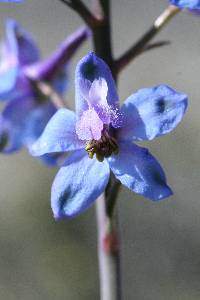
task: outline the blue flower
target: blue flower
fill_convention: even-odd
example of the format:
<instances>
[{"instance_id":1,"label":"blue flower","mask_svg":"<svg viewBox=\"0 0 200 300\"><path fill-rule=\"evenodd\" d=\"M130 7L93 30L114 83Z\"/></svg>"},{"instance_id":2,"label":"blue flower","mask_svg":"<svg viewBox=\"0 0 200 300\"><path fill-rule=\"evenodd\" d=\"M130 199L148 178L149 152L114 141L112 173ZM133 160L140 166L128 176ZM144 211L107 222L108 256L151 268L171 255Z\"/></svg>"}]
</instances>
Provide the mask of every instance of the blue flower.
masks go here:
<instances>
[{"instance_id":1,"label":"blue flower","mask_svg":"<svg viewBox=\"0 0 200 300\"><path fill-rule=\"evenodd\" d=\"M200 10L200 0L170 0L170 2L171 4L176 6L180 8L181 9L188 8L186 9L195 10Z\"/></svg>"},{"instance_id":2,"label":"blue flower","mask_svg":"<svg viewBox=\"0 0 200 300\"><path fill-rule=\"evenodd\" d=\"M166 183L166 177L160 165L148 150L133 143L139 141L151 140L155 138L168 133L174 129L182 119L187 107L187 96L177 92L167 86L163 85L142 89L131 95L124 103L120 109L115 83L107 64L93 53L89 53L79 63L76 70L76 113L64 108L59 110L48 123L43 133L33 146L31 150L32 155L36 156L50 153L67 151L71 152L55 178L52 188L51 202L54 218L72 217L87 209L105 189L108 183L111 170L121 183L133 191L155 201L168 197L173 193Z\"/></svg>"},{"instance_id":3,"label":"blue flower","mask_svg":"<svg viewBox=\"0 0 200 300\"><path fill-rule=\"evenodd\" d=\"M0 100L6 102L6 104L1 114L0 129L0 137L4 136L4 142L1 151L5 153L11 153L19 149L24 145L29 148L36 139L40 136L49 120L57 110L53 103L37 89L36 84L39 80L45 82L52 86L58 93L62 94L66 91L67 83L67 66L70 60L80 45L88 37L88 31L84 26L68 37L48 59L41 61L38 47L32 38L18 23L13 20L7 20L6 25L6 36L1 48L0 81Z\"/></svg>"},{"instance_id":4,"label":"blue flower","mask_svg":"<svg viewBox=\"0 0 200 300\"><path fill-rule=\"evenodd\" d=\"M16 3L24 1L22 0L0 0L0 2L13 2Z\"/></svg>"}]
</instances>

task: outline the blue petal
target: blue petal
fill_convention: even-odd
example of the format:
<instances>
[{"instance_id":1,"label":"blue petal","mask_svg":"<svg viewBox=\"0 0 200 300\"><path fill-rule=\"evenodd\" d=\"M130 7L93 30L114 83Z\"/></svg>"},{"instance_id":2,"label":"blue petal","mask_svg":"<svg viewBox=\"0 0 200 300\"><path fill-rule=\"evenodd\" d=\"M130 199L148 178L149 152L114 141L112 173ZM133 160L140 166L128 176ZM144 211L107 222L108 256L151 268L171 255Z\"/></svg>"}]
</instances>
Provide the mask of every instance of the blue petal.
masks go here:
<instances>
[{"instance_id":1,"label":"blue petal","mask_svg":"<svg viewBox=\"0 0 200 300\"><path fill-rule=\"evenodd\" d=\"M0 101L5 100L7 99L9 95L13 90L16 84L17 76L18 72L18 68L16 67L12 67L8 69L4 71L3 72L0 68Z\"/></svg>"},{"instance_id":2,"label":"blue petal","mask_svg":"<svg viewBox=\"0 0 200 300\"><path fill-rule=\"evenodd\" d=\"M49 122L46 127L43 133L36 143L32 147L30 151L33 156L40 156L47 153L59 152L70 151L81 148L85 145L80 141L78 139L75 130L75 126L76 118L74 112L63 108L58 111Z\"/></svg>"},{"instance_id":3,"label":"blue petal","mask_svg":"<svg viewBox=\"0 0 200 300\"><path fill-rule=\"evenodd\" d=\"M29 67L27 67L25 71L26 75L35 80L41 80L51 82L57 92L61 93L65 92L67 85L67 66L69 62L72 57L77 51L82 43L85 41L89 34L88 27L83 26L71 34L59 47L51 56L44 61L35 64Z\"/></svg>"},{"instance_id":4,"label":"blue petal","mask_svg":"<svg viewBox=\"0 0 200 300\"><path fill-rule=\"evenodd\" d=\"M39 51L36 45L28 33L26 33L18 23L11 19L8 19L6 23L6 36L1 46L1 55L0 78L0 100L9 100L22 94L25 90L30 89L30 84L23 74L23 67L28 64L31 64L39 60Z\"/></svg>"},{"instance_id":5,"label":"blue petal","mask_svg":"<svg viewBox=\"0 0 200 300\"><path fill-rule=\"evenodd\" d=\"M200 9L200 0L170 0L170 2L171 4L176 6L182 9L183 8L193 9L198 10Z\"/></svg>"},{"instance_id":6,"label":"blue petal","mask_svg":"<svg viewBox=\"0 0 200 300\"><path fill-rule=\"evenodd\" d=\"M7 105L4 109L2 113L2 118L5 124L5 126L4 126L7 130L8 137L8 141L9 141L4 151L8 153L13 152L21 148L23 144L25 134L26 124L26 118L32 109L34 108L35 104L32 100L32 97L27 95L27 97L21 98L17 98L8 103Z\"/></svg>"},{"instance_id":7,"label":"blue petal","mask_svg":"<svg viewBox=\"0 0 200 300\"><path fill-rule=\"evenodd\" d=\"M73 217L79 214L88 208L100 195L105 189L109 179L109 166L105 160L102 164L95 159L89 159L84 150L79 150L70 155L67 159L64 166L60 169L53 183L52 189L51 200L51 204L54 216L57 219L67 217Z\"/></svg>"},{"instance_id":8,"label":"blue petal","mask_svg":"<svg viewBox=\"0 0 200 300\"><path fill-rule=\"evenodd\" d=\"M14 20L9 18L6 22L6 39L5 43L8 53L8 55L14 57L12 58L16 58L17 63L21 66L23 66L34 63L39 60L40 57L39 50L35 42L30 35L30 34L25 31L20 24L19 24Z\"/></svg>"},{"instance_id":9,"label":"blue petal","mask_svg":"<svg viewBox=\"0 0 200 300\"><path fill-rule=\"evenodd\" d=\"M5 2L6 3L10 2L17 3L25 1L23 0L1 0L1 2Z\"/></svg>"},{"instance_id":10,"label":"blue petal","mask_svg":"<svg viewBox=\"0 0 200 300\"><path fill-rule=\"evenodd\" d=\"M46 165L50 167L61 166L62 166L64 161L65 161L66 157L66 153L49 153L51 154L46 154L42 156L39 157L40 160Z\"/></svg>"},{"instance_id":11,"label":"blue petal","mask_svg":"<svg viewBox=\"0 0 200 300\"><path fill-rule=\"evenodd\" d=\"M49 121L56 112L57 110L53 103L50 101L45 102L47 103L42 103L38 105L38 104L34 99L32 100L36 102L36 104L35 108L31 111L29 115L27 111L28 118L27 116L26 120L26 128L24 142L28 148L32 147L33 143L40 137Z\"/></svg>"},{"instance_id":12,"label":"blue petal","mask_svg":"<svg viewBox=\"0 0 200 300\"><path fill-rule=\"evenodd\" d=\"M130 143L122 144L120 146L119 154L111 156L108 160L111 169L115 175L117 179L119 179L123 185L127 186L131 190L148 198L155 201L160 200L164 198L169 197L172 193L171 189L167 186L165 174L157 160L151 155L147 149L138 146Z\"/></svg>"},{"instance_id":13,"label":"blue petal","mask_svg":"<svg viewBox=\"0 0 200 300\"><path fill-rule=\"evenodd\" d=\"M10 101L3 111L2 114L3 119L6 124L7 131L9 136L9 143L4 151L11 152L15 151L23 145L30 147L35 140L40 136L46 125L49 120L55 112L56 108L52 104L51 102L48 102L41 104L36 101L33 95L28 95L21 98L17 98Z\"/></svg>"},{"instance_id":14,"label":"blue petal","mask_svg":"<svg viewBox=\"0 0 200 300\"><path fill-rule=\"evenodd\" d=\"M166 134L173 130L179 123L182 119L186 110L188 100L186 94L179 93L169 87L164 85L160 85L152 88L148 88L142 89L132 95L127 99L123 105L121 110L123 115L124 121L124 126L118 130L118 138L121 140L151 140L156 137Z\"/></svg>"},{"instance_id":15,"label":"blue petal","mask_svg":"<svg viewBox=\"0 0 200 300\"><path fill-rule=\"evenodd\" d=\"M108 86L108 90L107 99L108 105L113 105L111 106L118 107L118 96L115 83L109 68L103 60L98 57L92 52L91 52L84 56L78 64L76 70L75 78L76 98L76 110L79 116L83 113L82 112L88 109L88 104L83 95L89 93L89 90L93 81L100 78L104 78Z\"/></svg>"}]
</instances>

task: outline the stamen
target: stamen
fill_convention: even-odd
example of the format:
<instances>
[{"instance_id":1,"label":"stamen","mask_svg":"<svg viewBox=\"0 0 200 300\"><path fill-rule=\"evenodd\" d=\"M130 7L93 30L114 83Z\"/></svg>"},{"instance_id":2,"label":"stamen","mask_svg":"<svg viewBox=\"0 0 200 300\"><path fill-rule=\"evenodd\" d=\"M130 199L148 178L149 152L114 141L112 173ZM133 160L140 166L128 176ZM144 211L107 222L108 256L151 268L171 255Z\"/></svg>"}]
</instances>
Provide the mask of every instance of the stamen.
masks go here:
<instances>
[{"instance_id":1,"label":"stamen","mask_svg":"<svg viewBox=\"0 0 200 300\"><path fill-rule=\"evenodd\" d=\"M95 153L96 155L96 159L101 162L106 158L112 155L113 154L117 154L118 152L118 145L116 139L108 134L107 130L105 130L100 140L96 141L97 140L92 140L86 144L85 150L88 152L88 155L91 160L94 156Z\"/></svg>"}]
</instances>

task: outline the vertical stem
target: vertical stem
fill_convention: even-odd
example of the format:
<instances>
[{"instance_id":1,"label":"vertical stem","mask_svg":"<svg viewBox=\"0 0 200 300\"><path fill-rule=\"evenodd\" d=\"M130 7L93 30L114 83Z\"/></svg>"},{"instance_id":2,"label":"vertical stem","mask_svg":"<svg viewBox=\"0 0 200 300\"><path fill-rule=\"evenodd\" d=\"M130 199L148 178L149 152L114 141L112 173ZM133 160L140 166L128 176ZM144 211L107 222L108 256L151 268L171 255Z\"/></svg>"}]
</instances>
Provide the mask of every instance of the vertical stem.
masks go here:
<instances>
[{"instance_id":1,"label":"vertical stem","mask_svg":"<svg viewBox=\"0 0 200 300\"><path fill-rule=\"evenodd\" d=\"M109 215L108 211L106 208L106 203L108 200L109 194L107 195L103 194L98 198L96 206L97 221L98 233L98 246L99 266L100 286L100 290L101 300L121 300L121 283L120 260L119 238L119 234L117 229L118 225L116 218L117 218L117 214ZM93 34L93 40L95 53L100 57L107 63L111 70L113 76L116 81L116 73L114 69L114 62L112 52L111 32L110 15L110 5L109 0L99 0L102 8L103 14L103 20L96 25L92 28Z\"/></svg>"},{"instance_id":2,"label":"vertical stem","mask_svg":"<svg viewBox=\"0 0 200 300\"><path fill-rule=\"evenodd\" d=\"M103 193L97 200L96 208L97 216L98 238L98 252L99 260L100 282L100 290L101 300L121 300L121 280L120 276L119 243L118 231L117 233L116 223L109 218L106 214L105 197Z\"/></svg>"},{"instance_id":3,"label":"vertical stem","mask_svg":"<svg viewBox=\"0 0 200 300\"><path fill-rule=\"evenodd\" d=\"M103 0L102 2L103 17L102 21L97 23L92 29L93 33L93 41L95 53L100 57L107 63L110 68L112 72L114 77L115 77L115 73L113 68L114 66L114 62L112 52L111 28L110 19L110 5L109 0Z\"/></svg>"},{"instance_id":4,"label":"vertical stem","mask_svg":"<svg viewBox=\"0 0 200 300\"><path fill-rule=\"evenodd\" d=\"M96 204L97 225L98 233L98 245L99 267L100 291L100 300L122 300L121 279L121 270L120 245L120 241L118 225L118 218L115 205L116 205L116 199L119 189L119 184L114 178L115 182L112 185L111 191L103 194L97 199Z\"/></svg>"}]
</instances>

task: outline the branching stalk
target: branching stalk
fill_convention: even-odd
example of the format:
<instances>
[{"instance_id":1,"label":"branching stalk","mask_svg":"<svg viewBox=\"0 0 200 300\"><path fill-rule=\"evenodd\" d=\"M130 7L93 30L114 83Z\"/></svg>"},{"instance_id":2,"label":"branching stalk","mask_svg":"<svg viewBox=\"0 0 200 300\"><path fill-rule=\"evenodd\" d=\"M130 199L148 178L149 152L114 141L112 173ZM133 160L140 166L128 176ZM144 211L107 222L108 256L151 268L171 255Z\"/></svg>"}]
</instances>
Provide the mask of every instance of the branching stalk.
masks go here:
<instances>
[{"instance_id":1,"label":"branching stalk","mask_svg":"<svg viewBox=\"0 0 200 300\"><path fill-rule=\"evenodd\" d=\"M90 28L94 27L99 22L98 18L95 17L90 11L84 3L80 0L60 0L61 2L65 4L76 12L85 22Z\"/></svg>"},{"instance_id":2,"label":"branching stalk","mask_svg":"<svg viewBox=\"0 0 200 300\"><path fill-rule=\"evenodd\" d=\"M151 28L135 43L130 48L130 49L125 52L120 58L115 61L115 67L116 73L119 73L123 69L136 57L147 49L148 45L148 44L160 31L177 13L181 11L180 9L175 6L171 5L167 7L167 8L155 21Z\"/></svg>"}]
</instances>

